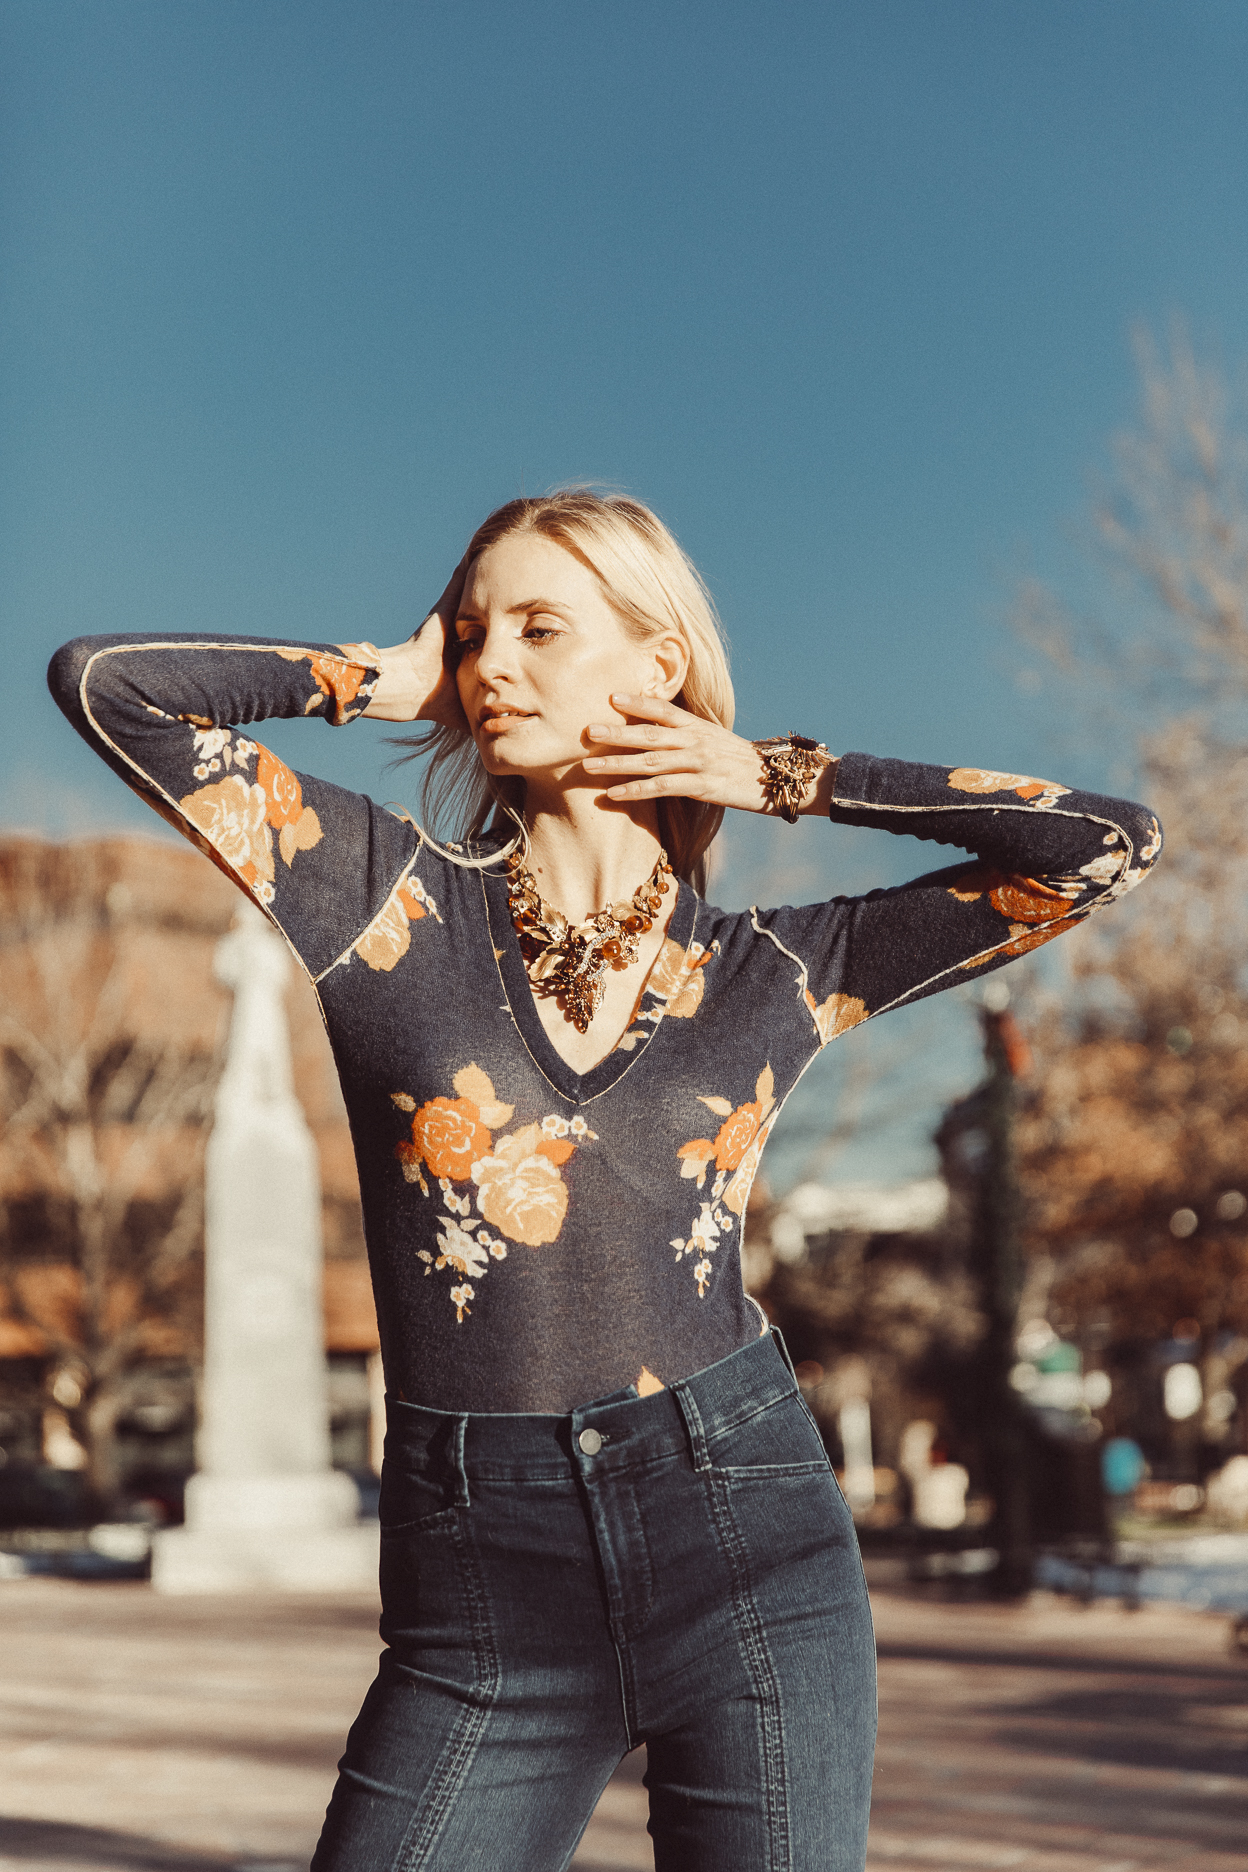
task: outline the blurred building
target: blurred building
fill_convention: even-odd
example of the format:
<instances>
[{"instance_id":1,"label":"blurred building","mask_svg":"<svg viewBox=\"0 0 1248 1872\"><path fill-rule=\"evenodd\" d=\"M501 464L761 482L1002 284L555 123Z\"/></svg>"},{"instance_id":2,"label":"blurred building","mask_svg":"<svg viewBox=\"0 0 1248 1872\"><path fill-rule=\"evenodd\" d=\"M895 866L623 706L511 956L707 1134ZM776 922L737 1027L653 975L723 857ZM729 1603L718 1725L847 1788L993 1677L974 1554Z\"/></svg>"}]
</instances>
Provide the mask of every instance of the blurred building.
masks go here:
<instances>
[{"instance_id":1,"label":"blurred building","mask_svg":"<svg viewBox=\"0 0 1248 1872\"><path fill-rule=\"evenodd\" d=\"M965 1267L965 1243L943 1177L893 1184L800 1184L780 1202L752 1202L746 1229L746 1282L785 1336L806 1394L860 1521L889 1523L912 1511L904 1454L907 1429L917 1423L931 1427L928 1444L938 1462L961 1457L957 1394L960 1376L983 1330L974 1289Z\"/></svg>"}]
</instances>

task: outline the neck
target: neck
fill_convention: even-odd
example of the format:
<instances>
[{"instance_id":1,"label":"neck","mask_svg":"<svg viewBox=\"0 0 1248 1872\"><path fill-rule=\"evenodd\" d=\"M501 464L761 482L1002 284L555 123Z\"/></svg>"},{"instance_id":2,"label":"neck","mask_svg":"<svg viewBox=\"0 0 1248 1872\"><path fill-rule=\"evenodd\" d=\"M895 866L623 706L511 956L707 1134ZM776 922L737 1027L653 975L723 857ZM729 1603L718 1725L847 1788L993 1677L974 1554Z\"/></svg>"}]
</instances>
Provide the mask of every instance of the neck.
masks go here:
<instances>
[{"instance_id":1,"label":"neck","mask_svg":"<svg viewBox=\"0 0 1248 1872\"><path fill-rule=\"evenodd\" d=\"M661 848L657 807L651 802L625 808L587 789L571 789L552 798L531 800L526 815L530 830L529 865L542 898L576 925L613 902L628 901L653 870Z\"/></svg>"}]
</instances>

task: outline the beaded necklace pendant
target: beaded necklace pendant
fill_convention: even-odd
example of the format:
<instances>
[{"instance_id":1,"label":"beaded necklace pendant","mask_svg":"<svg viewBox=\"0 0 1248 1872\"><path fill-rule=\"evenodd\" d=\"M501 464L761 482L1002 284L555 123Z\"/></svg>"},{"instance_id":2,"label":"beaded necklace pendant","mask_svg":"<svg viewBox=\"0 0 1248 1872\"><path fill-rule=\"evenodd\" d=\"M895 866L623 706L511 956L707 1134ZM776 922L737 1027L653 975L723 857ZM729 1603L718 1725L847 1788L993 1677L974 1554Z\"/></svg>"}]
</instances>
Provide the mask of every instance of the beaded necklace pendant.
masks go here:
<instances>
[{"instance_id":1,"label":"beaded necklace pendant","mask_svg":"<svg viewBox=\"0 0 1248 1872\"><path fill-rule=\"evenodd\" d=\"M652 928L673 873L662 849L653 871L635 892L631 902L611 904L576 926L541 898L532 874L515 851L507 860L509 908L533 991L557 997L566 1016L581 1034L586 1032L604 997L607 969L627 967L637 960L641 938Z\"/></svg>"}]
</instances>

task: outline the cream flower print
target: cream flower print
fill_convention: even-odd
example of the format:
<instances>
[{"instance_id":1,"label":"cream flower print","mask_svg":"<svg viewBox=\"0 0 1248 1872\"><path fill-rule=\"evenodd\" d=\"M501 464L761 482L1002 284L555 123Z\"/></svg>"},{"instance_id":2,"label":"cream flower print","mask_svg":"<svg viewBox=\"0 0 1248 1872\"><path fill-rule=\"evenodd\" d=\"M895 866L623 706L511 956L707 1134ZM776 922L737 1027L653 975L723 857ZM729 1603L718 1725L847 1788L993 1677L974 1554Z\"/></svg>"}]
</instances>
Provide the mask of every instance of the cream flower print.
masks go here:
<instances>
[{"instance_id":1,"label":"cream flower print","mask_svg":"<svg viewBox=\"0 0 1248 1872\"><path fill-rule=\"evenodd\" d=\"M1159 823L1153 817L1146 836L1137 854L1137 862L1131 865L1127 844L1116 830L1107 833L1103 842L1108 849L1105 855L1082 867L1079 874L1105 886L1101 901L1109 901L1124 895L1136 886L1146 874L1161 849L1162 838Z\"/></svg>"},{"instance_id":2,"label":"cream flower print","mask_svg":"<svg viewBox=\"0 0 1248 1872\"><path fill-rule=\"evenodd\" d=\"M267 799L263 788L236 773L185 796L180 802L184 815L202 834L227 867L237 874L261 903L272 903L275 871L271 834L267 822Z\"/></svg>"},{"instance_id":3,"label":"cream flower print","mask_svg":"<svg viewBox=\"0 0 1248 1872\"><path fill-rule=\"evenodd\" d=\"M317 813L304 805L298 776L266 748L229 730L188 717L193 729L192 748L201 757L191 770L198 779L225 768L237 770L186 795L179 803L188 820L201 832L221 862L241 879L261 904L273 904L275 870L272 831L277 830L280 855L286 867L293 865L297 853L315 847L323 836ZM242 770L255 759L255 779L249 782Z\"/></svg>"},{"instance_id":4,"label":"cream flower print","mask_svg":"<svg viewBox=\"0 0 1248 1872\"><path fill-rule=\"evenodd\" d=\"M673 1238L670 1244L675 1251L677 1261L697 1255L692 1269L700 1299L705 1297L712 1270L711 1256L718 1247L721 1235L730 1231L735 1224L714 1201L701 1203L698 1215L693 1219L688 1238Z\"/></svg>"},{"instance_id":5,"label":"cream flower print","mask_svg":"<svg viewBox=\"0 0 1248 1872\"><path fill-rule=\"evenodd\" d=\"M440 1224L439 1254L433 1265L439 1270L449 1264L458 1274L479 1277L486 1272L488 1249L454 1221L443 1219Z\"/></svg>"},{"instance_id":6,"label":"cream flower print","mask_svg":"<svg viewBox=\"0 0 1248 1872\"><path fill-rule=\"evenodd\" d=\"M390 972L410 948L410 925L430 914L438 923L442 921L434 899L414 873L408 872L396 885L382 909L354 943L352 952L375 971Z\"/></svg>"},{"instance_id":7,"label":"cream flower print","mask_svg":"<svg viewBox=\"0 0 1248 1872\"><path fill-rule=\"evenodd\" d=\"M1058 799L1069 793L1070 789L1055 783L1017 774L979 768L962 767L950 771L947 784L952 788L968 793L983 794L1011 791L1029 803L1041 809L1051 808Z\"/></svg>"},{"instance_id":8,"label":"cream flower print","mask_svg":"<svg viewBox=\"0 0 1248 1872\"><path fill-rule=\"evenodd\" d=\"M807 988L804 998L813 1020L822 1046L826 1046L832 1039L868 1018L869 1011L862 999L834 992L824 1002L816 1004L814 997Z\"/></svg>"},{"instance_id":9,"label":"cream flower print","mask_svg":"<svg viewBox=\"0 0 1248 1872\"><path fill-rule=\"evenodd\" d=\"M711 959L713 952L700 943L691 943L686 950L669 937L663 943L645 990L663 1001L665 1016L679 1019L692 1017L701 1005L705 986L704 968Z\"/></svg>"},{"instance_id":10,"label":"cream flower print","mask_svg":"<svg viewBox=\"0 0 1248 1872\"><path fill-rule=\"evenodd\" d=\"M466 1303L475 1297L475 1290L469 1283L466 1282L451 1288L449 1298L456 1308L457 1323L462 1324L466 1315L471 1313L471 1307Z\"/></svg>"},{"instance_id":11,"label":"cream flower print","mask_svg":"<svg viewBox=\"0 0 1248 1872\"><path fill-rule=\"evenodd\" d=\"M540 1126L529 1126L499 1141L494 1153L472 1164L472 1176L478 1190L477 1203L483 1218L515 1240L531 1247L547 1245L558 1238L568 1206L568 1191L556 1162L552 1162L549 1144L544 1154ZM573 1147L565 1146L570 1157Z\"/></svg>"},{"instance_id":12,"label":"cream flower print","mask_svg":"<svg viewBox=\"0 0 1248 1872\"><path fill-rule=\"evenodd\" d=\"M229 728L208 725L196 728L193 734L193 750L198 759L192 770L194 778L204 781L210 779L211 775L229 769L236 763L241 767L257 753L257 744L240 736L235 736Z\"/></svg>"},{"instance_id":13,"label":"cream flower print","mask_svg":"<svg viewBox=\"0 0 1248 1872\"><path fill-rule=\"evenodd\" d=\"M693 941L686 949L673 939L667 937L643 988L629 1028L617 1043L617 1051L631 1052L646 1041L663 1018L687 1019L693 1017L701 1006L705 990L705 968L721 952L718 940L708 946Z\"/></svg>"},{"instance_id":14,"label":"cream flower print","mask_svg":"<svg viewBox=\"0 0 1248 1872\"><path fill-rule=\"evenodd\" d=\"M561 1171L580 1146L598 1138L580 1114L570 1120L554 1113L495 1138L514 1116L514 1106L499 1099L489 1075L474 1062L458 1070L452 1082L456 1097L437 1096L419 1105L409 1093L391 1093L395 1109L410 1116L410 1134L394 1147L404 1178L431 1198L431 1178L436 1184L443 1212L438 1218L437 1254L425 1248L417 1251L427 1276L446 1268L478 1282L493 1263L506 1260L513 1243L536 1249L557 1240L567 1212L569 1192ZM471 1310L464 1301L475 1296L468 1280L451 1293L459 1324Z\"/></svg>"}]
</instances>

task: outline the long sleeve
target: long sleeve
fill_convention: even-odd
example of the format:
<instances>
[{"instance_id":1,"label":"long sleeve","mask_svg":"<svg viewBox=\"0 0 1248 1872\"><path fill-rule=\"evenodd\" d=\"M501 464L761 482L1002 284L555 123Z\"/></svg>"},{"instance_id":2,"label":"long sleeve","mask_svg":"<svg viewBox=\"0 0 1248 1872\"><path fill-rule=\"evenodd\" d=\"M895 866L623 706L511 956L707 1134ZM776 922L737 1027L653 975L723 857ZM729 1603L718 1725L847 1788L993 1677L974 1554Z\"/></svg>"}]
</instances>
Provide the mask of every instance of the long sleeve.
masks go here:
<instances>
[{"instance_id":1,"label":"long sleeve","mask_svg":"<svg viewBox=\"0 0 1248 1872\"><path fill-rule=\"evenodd\" d=\"M412 844L410 829L360 795L291 769L242 729L269 718L318 718L337 727L360 715L380 674L366 649L347 657L336 646L190 635L80 638L57 651L48 673L52 695L76 729L122 779L231 877L280 926L313 977L331 965L385 907Z\"/></svg>"},{"instance_id":2,"label":"long sleeve","mask_svg":"<svg viewBox=\"0 0 1248 1872\"><path fill-rule=\"evenodd\" d=\"M969 860L898 887L813 906L752 913L755 928L792 956L821 1044L868 1017L994 968L1050 940L1130 890L1145 876L1161 849L1161 826L1146 808L1025 776L972 767L947 768L848 754L840 762L829 816L838 823L874 827L964 849Z\"/></svg>"}]
</instances>

